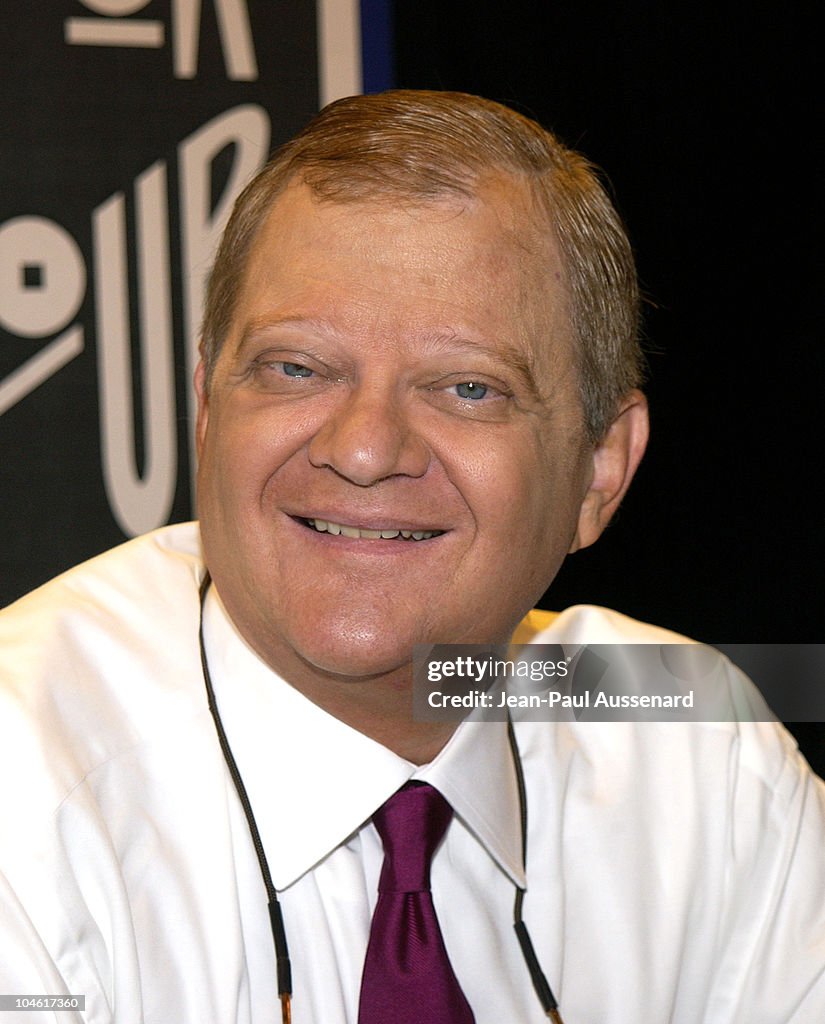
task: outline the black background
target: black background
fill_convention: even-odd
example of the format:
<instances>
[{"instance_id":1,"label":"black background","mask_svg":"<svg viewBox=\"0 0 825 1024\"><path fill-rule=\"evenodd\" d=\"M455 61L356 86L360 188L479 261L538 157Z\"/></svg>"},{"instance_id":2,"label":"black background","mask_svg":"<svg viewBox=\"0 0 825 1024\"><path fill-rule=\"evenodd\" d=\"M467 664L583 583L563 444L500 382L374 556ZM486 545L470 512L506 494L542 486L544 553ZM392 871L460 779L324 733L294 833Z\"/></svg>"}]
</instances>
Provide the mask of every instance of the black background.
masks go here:
<instances>
[{"instance_id":1,"label":"black background","mask_svg":"<svg viewBox=\"0 0 825 1024\"><path fill-rule=\"evenodd\" d=\"M54 220L76 240L86 264L87 292L76 318L86 332L84 352L0 418L0 607L70 566L124 541L125 536L110 510L102 482L96 354L94 261L91 212L115 192L124 191L129 221L131 330L134 374L137 459L140 465L142 436L139 349L134 244L134 179L159 159L167 165L170 254L177 382L178 483L169 521L192 518L188 460L187 391L190 385L184 354L177 152L181 142L211 119L244 103L264 106L272 123L272 147L281 144L303 126L318 109L315 9L303 0L250 0L246 2L259 72L254 82L228 79L213 2L201 4L195 79L174 78L171 42L174 30L172 0L151 0L137 18L161 21L166 41L161 49L66 45L63 26L67 17L89 18L93 12L75 0L7 0L4 6L6 32L0 44L0 225L15 217L36 215ZM47 339L18 338L0 328L0 380L46 344Z\"/></svg>"},{"instance_id":2,"label":"black background","mask_svg":"<svg viewBox=\"0 0 825 1024\"><path fill-rule=\"evenodd\" d=\"M823 336L820 210L820 92L814 75L821 38L812 14L791 5L666 5L638 0L566 3L400 0L394 5L397 86L456 89L483 94L533 116L604 168L631 233L647 303L645 323L653 433L647 457L615 522L595 547L570 557L542 604L556 609L580 602L603 604L708 642L757 643L819 642L822 638L822 600ZM825 769L823 726L793 727L821 774Z\"/></svg>"}]
</instances>

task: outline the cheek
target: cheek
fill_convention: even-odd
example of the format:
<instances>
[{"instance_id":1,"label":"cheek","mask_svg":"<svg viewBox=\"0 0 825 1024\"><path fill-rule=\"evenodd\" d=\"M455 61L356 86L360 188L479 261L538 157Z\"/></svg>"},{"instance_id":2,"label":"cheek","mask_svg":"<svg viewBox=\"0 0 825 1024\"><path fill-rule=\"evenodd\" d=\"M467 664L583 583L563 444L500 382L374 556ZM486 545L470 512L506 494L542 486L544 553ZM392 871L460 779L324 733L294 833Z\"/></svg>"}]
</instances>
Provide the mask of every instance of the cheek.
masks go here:
<instances>
[{"instance_id":1,"label":"cheek","mask_svg":"<svg viewBox=\"0 0 825 1024\"><path fill-rule=\"evenodd\" d=\"M554 572L568 550L576 529L579 511L585 489L586 465L579 452L564 443L564 438L538 440L534 437L511 439L503 451L487 455L469 478L472 496L470 503L487 538L497 545L506 545L514 560L523 562L527 574Z\"/></svg>"},{"instance_id":2,"label":"cheek","mask_svg":"<svg viewBox=\"0 0 825 1024\"><path fill-rule=\"evenodd\" d=\"M486 432L469 443L455 443L448 449L442 444L439 457L452 484L459 491L475 525L477 541L487 548L498 548L499 558L501 546L523 535L541 511L543 502L539 495L547 489L545 468L537 450L535 439L510 431Z\"/></svg>"},{"instance_id":3,"label":"cheek","mask_svg":"<svg viewBox=\"0 0 825 1024\"><path fill-rule=\"evenodd\" d=\"M305 444L310 432L303 418L282 415L276 408L262 406L238 400L210 417L201 459L201 474L205 490L223 494L230 504L250 495L260 495L272 475L297 451Z\"/></svg>"}]
</instances>

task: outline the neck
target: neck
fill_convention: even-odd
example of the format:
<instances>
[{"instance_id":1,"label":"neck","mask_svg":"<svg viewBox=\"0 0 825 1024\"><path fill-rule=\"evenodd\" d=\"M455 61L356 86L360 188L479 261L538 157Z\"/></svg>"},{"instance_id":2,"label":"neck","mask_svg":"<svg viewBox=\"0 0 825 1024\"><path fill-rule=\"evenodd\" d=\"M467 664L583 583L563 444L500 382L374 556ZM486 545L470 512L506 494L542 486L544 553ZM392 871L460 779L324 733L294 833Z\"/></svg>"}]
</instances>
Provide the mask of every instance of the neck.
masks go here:
<instances>
[{"instance_id":1,"label":"neck","mask_svg":"<svg viewBox=\"0 0 825 1024\"><path fill-rule=\"evenodd\" d=\"M389 673L366 677L345 677L312 669L285 671L277 667L279 674L311 701L336 718L415 764L423 764L432 760L445 745L455 730L456 724L416 720L413 714L412 665L406 665Z\"/></svg>"}]
</instances>

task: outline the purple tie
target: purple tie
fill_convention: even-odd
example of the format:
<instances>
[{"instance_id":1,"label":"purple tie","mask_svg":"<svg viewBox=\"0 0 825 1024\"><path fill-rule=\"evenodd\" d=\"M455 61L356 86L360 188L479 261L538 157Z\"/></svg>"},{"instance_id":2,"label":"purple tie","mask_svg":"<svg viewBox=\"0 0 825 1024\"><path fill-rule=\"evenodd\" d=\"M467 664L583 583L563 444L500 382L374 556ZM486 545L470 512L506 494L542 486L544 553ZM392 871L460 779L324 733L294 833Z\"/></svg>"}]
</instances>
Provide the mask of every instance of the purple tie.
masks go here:
<instances>
[{"instance_id":1,"label":"purple tie","mask_svg":"<svg viewBox=\"0 0 825 1024\"><path fill-rule=\"evenodd\" d=\"M435 913L430 887L430 863L453 815L449 803L431 785L411 783L396 792L372 817L384 844L384 858L362 980L358 1024L474 1024L473 1014L451 967Z\"/></svg>"}]
</instances>

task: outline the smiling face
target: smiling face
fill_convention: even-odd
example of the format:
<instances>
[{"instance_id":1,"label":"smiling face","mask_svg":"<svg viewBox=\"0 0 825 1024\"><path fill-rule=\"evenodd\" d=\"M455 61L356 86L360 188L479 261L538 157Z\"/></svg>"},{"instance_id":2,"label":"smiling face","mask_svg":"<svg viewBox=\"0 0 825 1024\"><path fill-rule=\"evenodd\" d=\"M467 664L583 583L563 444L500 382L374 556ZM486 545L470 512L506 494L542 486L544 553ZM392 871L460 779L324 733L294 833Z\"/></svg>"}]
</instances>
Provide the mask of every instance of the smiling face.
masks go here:
<instances>
[{"instance_id":1,"label":"smiling face","mask_svg":"<svg viewBox=\"0 0 825 1024\"><path fill-rule=\"evenodd\" d=\"M582 504L593 476L593 454L585 444L562 270L554 244L532 228L530 194L513 180L491 179L473 200L319 203L304 184L292 184L275 203L256 239L229 335L224 342L207 392L199 370L199 504L206 561L230 615L252 648L298 688L310 692L319 679L406 674L414 642L502 642L545 589L576 539Z\"/></svg>"}]
</instances>

